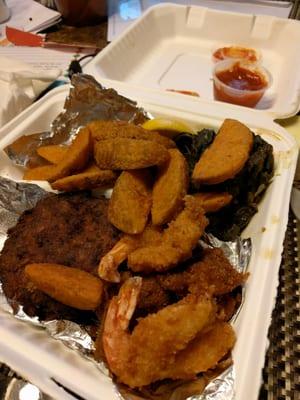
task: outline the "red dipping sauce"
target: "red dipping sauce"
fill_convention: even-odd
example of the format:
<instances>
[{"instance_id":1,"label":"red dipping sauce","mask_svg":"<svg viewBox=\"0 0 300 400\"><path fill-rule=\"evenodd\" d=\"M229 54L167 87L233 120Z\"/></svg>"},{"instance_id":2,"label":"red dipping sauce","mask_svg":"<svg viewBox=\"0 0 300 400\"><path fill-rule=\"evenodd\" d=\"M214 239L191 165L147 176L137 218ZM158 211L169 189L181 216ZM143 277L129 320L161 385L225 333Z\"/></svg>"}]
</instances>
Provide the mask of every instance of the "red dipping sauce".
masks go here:
<instances>
[{"instance_id":1,"label":"red dipping sauce","mask_svg":"<svg viewBox=\"0 0 300 400\"><path fill-rule=\"evenodd\" d=\"M260 57L258 52L254 49L237 46L231 46L229 47L225 47L217 49L213 54L213 60L214 62L218 62L229 58L236 59L243 59L248 61L254 63L258 62Z\"/></svg>"},{"instance_id":2,"label":"red dipping sauce","mask_svg":"<svg viewBox=\"0 0 300 400\"><path fill-rule=\"evenodd\" d=\"M214 71L214 95L215 99L231 103L250 107L254 107L262 97L270 82L270 77L266 71L266 70L261 67L245 64L240 61L228 61L228 60L217 64Z\"/></svg>"}]
</instances>

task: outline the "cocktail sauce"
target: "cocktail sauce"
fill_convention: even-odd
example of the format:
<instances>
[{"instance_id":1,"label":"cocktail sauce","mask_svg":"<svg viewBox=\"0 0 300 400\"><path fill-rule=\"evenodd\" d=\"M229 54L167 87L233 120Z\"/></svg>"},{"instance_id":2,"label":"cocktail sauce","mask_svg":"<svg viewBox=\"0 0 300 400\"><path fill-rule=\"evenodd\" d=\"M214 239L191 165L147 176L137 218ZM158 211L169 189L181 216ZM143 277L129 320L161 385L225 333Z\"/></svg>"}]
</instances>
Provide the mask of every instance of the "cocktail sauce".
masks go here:
<instances>
[{"instance_id":1,"label":"cocktail sauce","mask_svg":"<svg viewBox=\"0 0 300 400\"><path fill-rule=\"evenodd\" d=\"M257 71L253 71L241 66L238 62L232 66L234 67L216 73L217 78L222 82L231 87L235 89L242 90L258 90L262 89L267 86L267 83L265 77Z\"/></svg>"},{"instance_id":2,"label":"cocktail sauce","mask_svg":"<svg viewBox=\"0 0 300 400\"><path fill-rule=\"evenodd\" d=\"M222 69L215 72L215 77L218 78L214 80L214 95L217 100L219 100L231 103L250 107L254 107L262 97L268 85L268 82L264 74L254 67L247 67L240 64L240 62L235 62L226 69Z\"/></svg>"},{"instance_id":3,"label":"cocktail sauce","mask_svg":"<svg viewBox=\"0 0 300 400\"><path fill-rule=\"evenodd\" d=\"M242 47L236 46L231 46L229 47L225 47L217 49L213 54L213 58L215 62L221 61L226 59L228 58L239 59L243 59L254 63L258 61L259 60L259 56L256 50L249 48Z\"/></svg>"}]
</instances>

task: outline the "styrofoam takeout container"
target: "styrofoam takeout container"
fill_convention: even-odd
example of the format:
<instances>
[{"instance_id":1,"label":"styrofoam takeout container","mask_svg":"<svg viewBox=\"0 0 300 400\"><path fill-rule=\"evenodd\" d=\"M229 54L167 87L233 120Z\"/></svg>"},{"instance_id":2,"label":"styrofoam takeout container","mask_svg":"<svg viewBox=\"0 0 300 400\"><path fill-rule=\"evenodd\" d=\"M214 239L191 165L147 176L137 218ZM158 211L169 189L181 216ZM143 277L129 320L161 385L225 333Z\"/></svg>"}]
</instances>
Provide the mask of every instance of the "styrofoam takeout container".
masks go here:
<instances>
[{"instance_id":1,"label":"styrofoam takeout container","mask_svg":"<svg viewBox=\"0 0 300 400\"><path fill-rule=\"evenodd\" d=\"M287 224L290 194L297 158L297 145L293 138L281 127L275 123L266 115L255 111L223 104L202 103L200 111L198 103L191 98L178 95L173 96L167 93L159 96L154 92L147 90L130 88L121 84L118 91L122 94L135 100L155 117L166 117L183 120L195 128L211 127L217 130L225 117L235 118L244 123L273 145L276 159L276 172L272 182L259 206L259 211L253 218L242 236L253 238L253 252L249 269L250 276L246 286L246 294L244 306L235 323L235 329L238 339L233 352L236 375L236 400L253 400L257 398L261 380L261 375L267 344L267 333L276 296L276 292L283 240ZM73 397L55 384L55 380L61 383L71 391L88 400L100 399L115 400L119 398L109 378L105 376L89 361L68 349L60 343L49 337L46 332L19 321L2 311L0 299L0 359L56 399L69 399ZM0 130L0 149L24 134L47 130L51 122L62 109L65 98L68 93L68 87L61 87L53 91L30 107ZM22 169L14 166L2 150L0 156L0 170L2 176L17 180L22 178Z\"/></svg>"},{"instance_id":2,"label":"styrofoam takeout container","mask_svg":"<svg viewBox=\"0 0 300 400\"><path fill-rule=\"evenodd\" d=\"M213 51L220 47L229 46L238 46L256 49L262 55L261 63L272 75L273 83L255 108L267 112L275 118L282 118L296 114L299 109L300 101L300 22L266 15L253 15L222 11L196 6L187 6L163 3L149 9L122 34L97 55L86 67L86 72L98 77L108 79L115 82L121 82L163 91L168 89L197 91L202 99L213 100L212 72L214 65L212 57Z\"/></svg>"},{"instance_id":3,"label":"styrofoam takeout container","mask_svg":"<svg viewBox=\"0 0 300 400\"><path fill-rule=\"evenodd\" d=\"M234 118L240 120L274 146L276 171L272 182L259 206L259 210L243 233L243 237L252 237L253 251L249 268L250 276L246 284L245 303L234 325L238 339L233 352L236 375L236 400L252 400L257 399L261 381L261 373L268 344L267 334L275 301L283 241L288 219L289 201L298 152L297 143L283 128L274 122L273 118L295 114L299 108L299 94L300 78L298 74L300 59L299 42L299 25L293 21L280 20L274 17L259 17L222 12L195 7L164 5L151 8L119 38L98 55L85 71L92 74L106 87L113 87L121 94L135 100L155 117L166 117L185 121L197 130L206 127L218 129L225 118ZM115 400L119 398L109 378L102 375L93 364L49 337L47 333L16 320L2 311L0 298L0 359L56 399L69 399L73 397L57 386L55 380L85 399ZM202 79L206 83L213 64L210 51L218 45L224 45L228 43L261 49L267 68L271 71L275 83L274 100L271 106L264 105L264 110L246 108L213 101L201 85ZM0 172L2 176L17 180L22 179L23 169L14 166L1 149L22 135L48 130L51 122L62 109L69 87L62 87L54 90L24 111L0 130ZM203 96L198 98L167 92L165 89L199 90Z\"/></svg>"}]
</instances>

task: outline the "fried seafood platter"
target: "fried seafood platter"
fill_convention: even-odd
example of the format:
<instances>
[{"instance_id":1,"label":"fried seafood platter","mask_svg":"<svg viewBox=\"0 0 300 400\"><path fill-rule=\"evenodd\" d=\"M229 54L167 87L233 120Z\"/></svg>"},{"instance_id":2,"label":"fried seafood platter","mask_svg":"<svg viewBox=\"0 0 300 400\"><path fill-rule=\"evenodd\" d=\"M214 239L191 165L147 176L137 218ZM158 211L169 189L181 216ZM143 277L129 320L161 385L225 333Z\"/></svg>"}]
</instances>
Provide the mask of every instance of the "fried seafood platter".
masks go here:
<instances>
[{"instance_id":1,"label":"fried seafood platter","mask_svg":"<svg viewBox=\"0 0 300 400\"><path fill-rule=\"evenodd\" d=\"M94 121L81 128L71 144L65 145L56 144L37 147L36 152L44 161L41 165L24 170L24 181L48 181L55 192L47 195L33 208L24 212L16 225L10 229L0 257L0 276L5 294L12 306L21 305L28 316L38 316L41 320L68 319L89 327L89 331L95 342L94 359L105 361L114 380L120 384L150 396L156 386L172 382L192 382L200 377L204 384L231 364L231 352L237 339L230 322L241 302L241 289L249 274L237 271L230 263L221 249L201 246L199 240L209 231L222 240L232 240L238 236L257 209L257 205L273 174L273 148L238 120L225 119L217 133L207 128L195 134L181 133L169 135L164 131L150 131L137 124L120 121ZM109 199L100 194L98 189L113 189Z\"/></svg>"}]
</instances>

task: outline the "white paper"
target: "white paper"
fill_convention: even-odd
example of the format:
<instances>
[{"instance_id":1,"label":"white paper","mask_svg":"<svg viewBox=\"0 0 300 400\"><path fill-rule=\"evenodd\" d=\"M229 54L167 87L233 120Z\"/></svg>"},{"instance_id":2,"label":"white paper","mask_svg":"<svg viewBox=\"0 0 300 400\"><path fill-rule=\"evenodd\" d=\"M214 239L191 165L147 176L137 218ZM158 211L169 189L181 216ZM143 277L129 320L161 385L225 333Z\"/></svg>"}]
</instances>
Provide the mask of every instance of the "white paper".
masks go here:
<instances>
[{"instance_id":1,"label":"white paper","mask_svg":"<svg viewBox=\"0 0 300 400\"><path fill-rule=\"evenodd\" d=\"M45 70L33 69L31 65L15 59L3 57L0 56L0 86L1 96L0 119L0 126L2 126L23 110L30 105L43 90L60 75L60 69L53 68L46 71Z\"/></svg>"},{"instance_id":2,"label":"white paper","mask_svg":"<svg viewBox=\"0 0 300 400\"><path fill-rule=\"evenodd\" d=\"M46 28L54 24L59 20L61 16L59 12L43 6L33 0L7 0L7 4L10 10L11 15L9 19L0 25L0 37L5 37L5 27L10 26L21 30L35 32Z\"/></svg>"},{"instance_id":3,"label":"white paper","mask_svg":"<svg viewBox=\"0 0 300 400\"><path fill-rule=\"evenodd\" d=\"M111 41L121 34L134 20L141 16L143 12L152 6L161 3L173 3L185 5L196 5L224 11L231 11L251 14L270 15L284 18L288 18L289 15L292 8L292 2L282 1L260 0L237 0L233 1L219 0L174 0L170 1L160 0L111 0L109 3L109 14L107 40Z\"/></svg>"}]
</instances>

